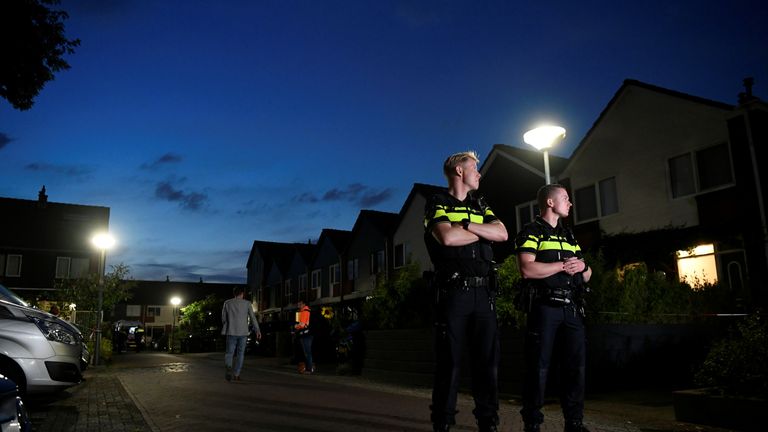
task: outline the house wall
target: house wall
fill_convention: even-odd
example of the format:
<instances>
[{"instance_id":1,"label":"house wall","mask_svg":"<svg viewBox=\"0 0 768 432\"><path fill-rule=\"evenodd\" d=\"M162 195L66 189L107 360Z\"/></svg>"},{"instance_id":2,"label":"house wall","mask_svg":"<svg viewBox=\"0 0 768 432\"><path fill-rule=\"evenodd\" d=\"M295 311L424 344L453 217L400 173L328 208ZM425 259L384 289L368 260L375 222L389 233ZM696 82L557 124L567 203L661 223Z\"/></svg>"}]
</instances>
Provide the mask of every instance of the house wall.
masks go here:
<instances>
[{"instance_id":1,"label":"house wall","mask_svg":"<svg viewBox=\"0 0 768 432\"><path fill-rule=\"evenodd\" d=\"M393 236L393 245L397 245L406 242L411 261L418 263L422 271L432 270L434 269L426 248L423 238L424 232L424 210L426 203L426 197L420 194L416 194L413 198L409 207L405 209L400 223Z\"/></svg>"},{"instance_id":2,"label":"house wall","mask_svg":"<svg viewBox=\"0 0 768 432\"><path fill-rule=\"evenodd\" d=\"M726 118L729 113L722 109L629 85L574 156L572 162L561 177L568 177L573 191L610 177L616 178L619 212L600 219L600 228L607 234L647 231L671 226L686 227L699 225L696 197L672 199L668 171L668 159L696 149L728 141Z\"/></svg>"},{"instance_id":3,"label":"house wall","mask_svg":"<svg viewBox=\"0 0 768 432\"><path fill-rule=\"evenodd\" d=\"M347 251L347 260L358 258L358 278L354 283L354 290L355 294L351 297L356 297L372 291L375 287L376 283L376 275L371 273L371 254L378 250L383 250L385 246L384 240L378 235L374 234L374 230L370 223L364 220L360 220L360 225L353 235Z\"/></svg>"}]
</instances>

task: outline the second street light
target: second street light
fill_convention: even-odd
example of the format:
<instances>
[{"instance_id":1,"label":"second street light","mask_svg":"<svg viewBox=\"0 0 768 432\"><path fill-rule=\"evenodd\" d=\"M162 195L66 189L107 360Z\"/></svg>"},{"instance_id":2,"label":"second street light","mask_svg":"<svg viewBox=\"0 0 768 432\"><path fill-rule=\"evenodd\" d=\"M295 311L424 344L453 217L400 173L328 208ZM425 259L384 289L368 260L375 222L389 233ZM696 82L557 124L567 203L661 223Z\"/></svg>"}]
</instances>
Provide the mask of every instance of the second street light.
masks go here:
<instances>
[{"instance_id":1,"label":"second street light","mask_svg":"<svg viewBox=\"0 0 768 432\"><path fill-rule=\"evenodd\" d=\"M534 147L538 150L543 151L544 159L545 180L546 184L551 184L550 175L548 150L565 138L566 131L563 127L557 126L542 126L534 129L530 130L523 135L524 142Z\"/></svg>"},{"instance_id":2,"label":"second street light","mask_svg":"<svg viewBox=\"0 0 768 432\"><path fill-rule=\"evenodd\" d=\"M114 246L115 240L109 233L104 233L95 235L92 239L92 243L100 250L99 273L97 307L97 322L95 331L96 337L94 349L94 365L99 365L100 359L101 342L102 334L101 330L103 317L103 301L104 281L106 250Z\"/></svg>"},{"instance_id":3,"label":"second street light","mask_svg":"<svg viewBox=\"0 0 768 432\"><path fill-rule=\"evenodd\" d=\"M169 346L169 350L172 354L174 351L174 342L175 330L177 314L177 309L182 300L179 297L175 296L169 300L173 307L173 317L171 333L169 340L170 341Z\"/></svg>"}]
</instances>

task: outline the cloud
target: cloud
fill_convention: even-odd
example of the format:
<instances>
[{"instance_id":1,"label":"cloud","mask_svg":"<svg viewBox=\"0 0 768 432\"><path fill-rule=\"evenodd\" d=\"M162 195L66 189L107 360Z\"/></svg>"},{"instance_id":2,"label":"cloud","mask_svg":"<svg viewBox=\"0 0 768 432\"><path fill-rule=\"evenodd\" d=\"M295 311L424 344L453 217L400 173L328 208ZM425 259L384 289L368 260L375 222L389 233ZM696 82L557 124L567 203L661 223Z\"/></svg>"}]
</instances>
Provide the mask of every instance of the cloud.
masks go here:
<instances>
[{"instance_id":1,"label":"cloud","mask_svg":"<svg viewBox=\"0 0 768 432\"><path fill-rule=\"evenodd\" d=\"M136 274L138 279L162 281L168 277L172 281L197 282L202 278L203 282L218 283L245 283L246 276L245 271L241 266L233 267L229 266L207 267L198 265L184 264L176 262L165 262L163 263L153 262L131 264L131 274ZM248 255L248 251L237 254L237 262L244 260ZM225 252L223 255L228 256Z\"/></svg>"},{"instance_id":2,"label":"cloud","mask_svg":"<svg viewBox=\"0 0 768 432\"><path fill-rule=\"evenodd\" d=\"M13 140L4 133L0 132L0 150L1 150L8 144Z\"/></svg>"},{"instance_id":3,"label":"cloud","mask_svg":"<svg viewBox=\"0 0 768 432\"><path fill-rule=\"evenodd\" d=\"M91 168L83 166L69 165L59 165L44 163L30 163L25 166L24 169L29 171L50 172L70 177L88 177L93 171Z\"/></svg>"},{"instance_id":4,"label":"cloud","mask_svg":"<svg viewBox=\"0 0 768 432\"><path fill-rule=\"evenodd\" d=\"M172 202L178 202L183 209L194 211L203 209L206 205L209 197L206 194L197 192L186 192L175 188L170 182L165 181L157 184L155 191L155 196L160 199L166 200Z\"/></svg>"},{"instance_id":5,"label":"cloud","mask_svg":"<svg viewBox=\"0 0 768 432\"><path fill-rule=\"evenodd\" d=\"M181 162L183 158L181 155L170 153L166 153L156 160L150 163L145 163L140 166L141 169L148 170L156 170L160 168L165 165Z\"/></svg>"},{"instance_id":6,"label":"cloud","mask_svg":"<svg viewBox=\"0 0 768 432\"><path fill-rule=\"evenodd\" d=\"M365 185L358 183L352 183L343 188L334 188L327 191L319 197L313 193L309 192L305 192L294 197L292 201L303 203L332 202L344 201L353 203L359 206L366 207L374 206L390 199L392 195L392 189L388 188L377 190Z\"/></svg>"}]
</instances>

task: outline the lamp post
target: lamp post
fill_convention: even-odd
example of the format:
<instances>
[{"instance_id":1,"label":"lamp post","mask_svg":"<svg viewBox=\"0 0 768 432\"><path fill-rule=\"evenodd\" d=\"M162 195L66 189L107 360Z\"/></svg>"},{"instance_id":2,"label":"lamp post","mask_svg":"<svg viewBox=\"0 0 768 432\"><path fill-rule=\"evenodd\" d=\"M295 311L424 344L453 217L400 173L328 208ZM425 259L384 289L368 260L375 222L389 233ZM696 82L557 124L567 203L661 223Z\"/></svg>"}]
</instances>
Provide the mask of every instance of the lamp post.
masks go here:
<instances>
[{"instance_id":1,"label":"lamp post","mask_svg":"<svg viewBox=\"0 0 768 432\"><path fill-rule=\"evenodd\" d=\"M181 298L175 296L170 299L170 302L173 306L173 314L172 329L171 334L169 340L169 351L173 354L174 348L174 339L176 319L178 305L181 303Z\"/></svg>"},{"instance_id":2,"label":"lamp post","mask_svg":"<svg viewBox=\"0 0 768 432\"><path fill-rule=\"evenodd\" d=\"M110 234L106 233L96 234L92 239L93 245L100 250L99 275L97 305L97 323L95 331L96 335L94 361L94 365L99 365L100 361L100 354L102 333L103 307L103 301L104 279L106 254L106 250L114 246L115 240Z\"/></svg>"},{"instance_id":3,"label":"lamp post","mask_svg":"<svg viewBox=\"0 0 768 432\"><path fill-rule=\"evenodd\" d=\"M543 126L530 130L523 135L524 142L534 147L538 150L543 151L544 159L545 178L546 184L551 184L550 175L548 150L563 139L565 139L566 131L563 127L557 126Z\"/></svg>"}]
</instances>

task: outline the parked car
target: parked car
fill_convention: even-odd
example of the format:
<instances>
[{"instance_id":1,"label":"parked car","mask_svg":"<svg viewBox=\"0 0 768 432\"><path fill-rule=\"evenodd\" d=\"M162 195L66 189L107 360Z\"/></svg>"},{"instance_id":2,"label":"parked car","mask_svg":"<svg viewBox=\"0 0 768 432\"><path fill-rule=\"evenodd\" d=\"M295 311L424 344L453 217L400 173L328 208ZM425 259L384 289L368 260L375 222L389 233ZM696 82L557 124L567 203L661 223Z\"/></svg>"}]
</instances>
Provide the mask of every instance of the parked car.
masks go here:
<instances>
[{"instance_id":1,"label":"parked car","mask_svg":"<svg viewBox=\"0 0 768 432\"><path fill-rule=\"evenodd\" d=\"M0 374L0 430L3 432L30 432L32 429L32 425L21 397L19 394L16 383L4 376Z\"/></svg>"},{"instance_id":2,"label":"parked car","mask_svg":"<svg viewBox=\"0 0 768 432\"><path fill-rule=\"evenodd\" d=\"M0 285L0 374L9 378L17 384L20 392L39 393L61 390L76 384L82 380L82 373L87 366L90 356L81 333L75 326L58 317L30 306L6 287Z\"/></svg>"}]
</instances>

